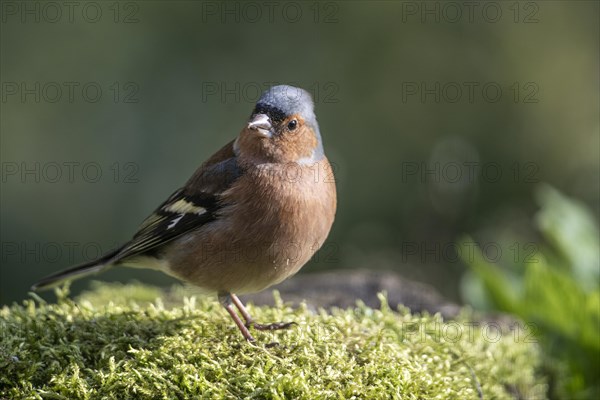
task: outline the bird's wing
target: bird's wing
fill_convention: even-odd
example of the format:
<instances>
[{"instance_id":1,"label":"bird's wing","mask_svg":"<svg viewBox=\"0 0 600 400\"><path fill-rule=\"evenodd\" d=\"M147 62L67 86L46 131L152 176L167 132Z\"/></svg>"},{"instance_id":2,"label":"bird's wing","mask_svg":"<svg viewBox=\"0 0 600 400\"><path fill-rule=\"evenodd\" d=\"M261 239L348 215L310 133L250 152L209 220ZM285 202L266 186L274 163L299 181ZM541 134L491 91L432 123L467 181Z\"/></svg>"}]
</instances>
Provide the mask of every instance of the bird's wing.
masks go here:
<instances>
[{"instance_id":1,"label":"bird's wing","mask_svg":"<svg viewBox=\"0 0 600 400\"><path fill-rule=\"evenodd\" d=\"M179 189L151 215L145 220L131 241L127 243L115 257L112 262L145 252L163 244L189 231L205 224L215 219L215 212L218 207L217 197L209 194L204 195L200 194L194 197L186 196L183 189Z\"/></svg>"},{"instance_id":2,"label":"bird's wing","mask_svg":"<svg viewBox=\"0 0 600 400\"><path fill-rule=\"evenodd\" d=\"M230 142L212 157L197 170L184 187L176 191L145 220L130 242L124 245L111 260L112 264L128 257L150 251L190 231L213 221L217 218L217 212L223 205L220 201L221 195L242 174L233 151L233 142Z\"/></svg>"}]
</instances>

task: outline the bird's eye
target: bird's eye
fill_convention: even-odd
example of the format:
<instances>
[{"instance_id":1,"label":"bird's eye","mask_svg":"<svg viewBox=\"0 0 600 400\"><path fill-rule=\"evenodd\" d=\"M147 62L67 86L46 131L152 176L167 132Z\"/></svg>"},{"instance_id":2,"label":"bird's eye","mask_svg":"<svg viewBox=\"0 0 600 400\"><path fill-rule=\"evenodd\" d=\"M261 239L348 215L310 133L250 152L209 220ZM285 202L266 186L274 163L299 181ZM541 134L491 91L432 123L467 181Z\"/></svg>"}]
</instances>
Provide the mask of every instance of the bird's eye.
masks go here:
<instances>
[{"instance_id":1,"label":"bird's eye","mask_svg":"<svg viewBox=\"0 0 600 400\"><path fill-rule=\"evenodd\" d=\"M288 130L292 131L296 129L297 125L297 120L294 119L289 122L287 126Z\"/></svg>"}]
</instances>

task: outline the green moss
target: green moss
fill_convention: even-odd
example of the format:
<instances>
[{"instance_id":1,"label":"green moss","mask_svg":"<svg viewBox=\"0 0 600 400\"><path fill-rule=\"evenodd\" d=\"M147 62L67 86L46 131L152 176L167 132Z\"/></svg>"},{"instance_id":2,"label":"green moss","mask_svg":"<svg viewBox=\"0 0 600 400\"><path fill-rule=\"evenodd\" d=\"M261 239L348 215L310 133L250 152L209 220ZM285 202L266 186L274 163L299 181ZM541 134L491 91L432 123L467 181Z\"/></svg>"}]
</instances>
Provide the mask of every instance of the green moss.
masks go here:
<instances>
[{"instance_id":1,"label":"green moss","mask_svg":"<svg viewBox=\"0 0 600 400\"><path fill-rule=\"evenodd\" d=\"M156 289L138 284L126 285L97 285L94 290L73 301L60 292L58 304L48 304L39 298L1 309L0 378L0 398L107 399L147 398L158 399L191 398L303 398L307 399L338 398L476 399L545 398L546 384L535 374L539 358L537 345L516 339L513 334L492 335L489 329L472 328L464 319L445 324L438 316L415 316L404 310L394 312L388 308L382 295L382 309L375 310L358 303L356 308L315 314L302 307L293 309L278 301L278 307L248 307L258 321L295 321L298 325L286 331L254 333L258 344L247 344L224 310L212 299L179 298L180 304L175 304L181 288L162 295L175 307L167 309L161 300L147 301L158 293Z\"/></svg>"}]
</instances>

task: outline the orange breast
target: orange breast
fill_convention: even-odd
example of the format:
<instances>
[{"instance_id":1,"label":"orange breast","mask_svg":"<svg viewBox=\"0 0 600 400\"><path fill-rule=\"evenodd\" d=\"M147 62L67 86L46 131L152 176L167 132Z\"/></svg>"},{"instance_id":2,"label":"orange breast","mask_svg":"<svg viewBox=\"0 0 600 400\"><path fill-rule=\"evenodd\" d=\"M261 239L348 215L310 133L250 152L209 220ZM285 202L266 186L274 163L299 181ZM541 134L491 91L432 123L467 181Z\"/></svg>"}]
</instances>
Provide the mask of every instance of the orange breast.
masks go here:
<instances>
[{"instance_id":1,"label":"orange breast","mask_svg":"<svg viewBox=\"0 0 600 400\"><path fill-rule=\"evenodd\" d=\"M175 240L171 245L177 247L174 258L169 260L169 272L179 278L208 290L244 293L260 291L287 278L297 272L323 244L333 223L336 207L336 189L329 163L324 159L315 165L263 164L249 171L234 184L223 196L225 206L216 221L204 226L187 238Z\"/></svg>"}]
</instances>

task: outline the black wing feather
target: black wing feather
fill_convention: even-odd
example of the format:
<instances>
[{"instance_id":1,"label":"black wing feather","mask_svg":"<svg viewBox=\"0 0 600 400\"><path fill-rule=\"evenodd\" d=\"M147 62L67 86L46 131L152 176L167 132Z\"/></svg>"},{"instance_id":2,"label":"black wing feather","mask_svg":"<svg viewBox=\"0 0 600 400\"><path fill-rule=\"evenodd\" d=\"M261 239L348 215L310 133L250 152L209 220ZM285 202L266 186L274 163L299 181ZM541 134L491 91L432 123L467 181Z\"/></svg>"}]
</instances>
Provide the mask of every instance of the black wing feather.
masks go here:
<instances>
[{"instance_id":1,"label":"black wing feather","mask_svg":"<svg viewBox=\"0 0 600 400\"><path fill-rule=\"evenodd\" d=\"M199 199L203 201L194 200L183 194L181 188L171 196L170 202L166 202L160 207L146 220L130 242L126 244L122 250L117 254L116 259L122 259L134 255L139 254L166 243L187 232L214 220L219 207L216 197L211 195L205 195ZM195 207L201 208L205 211L199 212L183 212L171 211L173 205L182 201ZM193 196L197 198L200 196Z\"/></svg>"}]
</instances>

